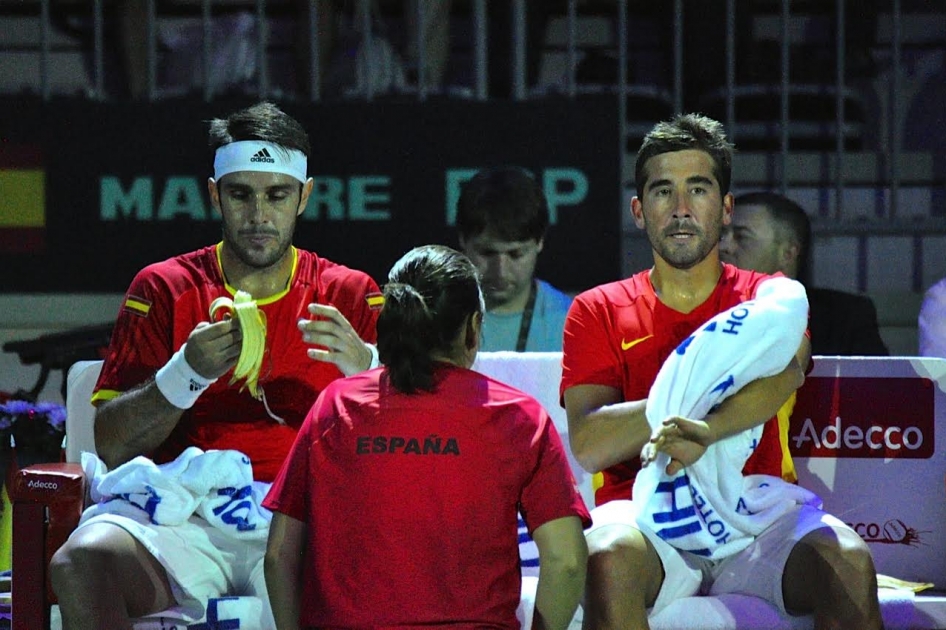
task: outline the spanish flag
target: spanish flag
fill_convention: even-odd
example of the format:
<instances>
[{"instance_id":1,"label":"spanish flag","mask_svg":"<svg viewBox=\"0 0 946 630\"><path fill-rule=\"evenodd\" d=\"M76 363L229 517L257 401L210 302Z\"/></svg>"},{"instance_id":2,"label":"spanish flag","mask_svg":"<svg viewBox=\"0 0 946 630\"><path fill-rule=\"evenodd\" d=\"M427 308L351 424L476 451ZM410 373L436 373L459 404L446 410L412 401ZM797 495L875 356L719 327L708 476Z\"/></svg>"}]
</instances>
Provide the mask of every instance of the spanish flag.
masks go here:
<instances>
[{"instance_id":1,"label":"spanish flag","mask_svg":"<svg viewBox=\"0 0 946 630\"><path fill-rule=\"evenodd\" d=\"M0 137L0 251L7 253L42 253L46 247L45 173L44 162L40 146L7 143Z\"/></svg>"}]
</instances>

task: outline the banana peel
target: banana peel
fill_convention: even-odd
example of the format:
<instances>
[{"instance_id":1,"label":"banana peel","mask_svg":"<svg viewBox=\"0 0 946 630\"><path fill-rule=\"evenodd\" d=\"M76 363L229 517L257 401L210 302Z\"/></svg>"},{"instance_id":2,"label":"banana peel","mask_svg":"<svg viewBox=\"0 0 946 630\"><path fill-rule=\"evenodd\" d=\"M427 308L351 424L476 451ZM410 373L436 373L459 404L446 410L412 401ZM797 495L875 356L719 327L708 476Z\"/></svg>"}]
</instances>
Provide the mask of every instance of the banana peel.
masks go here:
<instances>
[{"instance_id":1,"label":"banana peel","mask_svg":"<svg viewBox=\"0 0 946 630\"><path fill-rule=\"evenodd\" d=\"M209 311L211 321L216 321L217 314L225 310L230 317L236 317L242 332L242 342L241 351L230 382L231 386L244 378L245 380L239 391L247 389L254 399L260 400L263 394L258 382L266 345L266 325L265 314L259 309L249 293L238 290L232 299L227 297L216 298L211 304Z\"/></svg>"}]
</instances>

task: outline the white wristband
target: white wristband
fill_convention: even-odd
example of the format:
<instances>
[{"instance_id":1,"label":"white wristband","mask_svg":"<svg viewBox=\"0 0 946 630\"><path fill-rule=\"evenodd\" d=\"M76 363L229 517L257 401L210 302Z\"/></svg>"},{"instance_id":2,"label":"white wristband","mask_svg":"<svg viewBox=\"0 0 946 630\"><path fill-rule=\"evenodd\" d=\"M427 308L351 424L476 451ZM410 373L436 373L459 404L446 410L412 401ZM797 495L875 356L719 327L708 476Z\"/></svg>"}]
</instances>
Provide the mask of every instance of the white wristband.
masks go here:
<instances>
[{"instance_id":1,"label":"white wristband","mask_svg":"<svg viewBox=\"0 0 946 630\"><path fill-rule=\"evenodd\" d=\"M378 350L376 344L365 343L365 344L371 353L371 361L368 368L370 370L378 367L381 365Z\"/></svg>"},{"instance_id":2,"label":"white wristband","mask_svg":"<svg viewBox=\"0 0 946 630\"><path fill-rule=\"evenodd\" d=\"M206 379L196 372L187 362L184 354L186 342L155 375L155 383L158 389L173 406L182 409L188 409L193 406L200 394L217 379Z\"/></svg>"}]
</instances>

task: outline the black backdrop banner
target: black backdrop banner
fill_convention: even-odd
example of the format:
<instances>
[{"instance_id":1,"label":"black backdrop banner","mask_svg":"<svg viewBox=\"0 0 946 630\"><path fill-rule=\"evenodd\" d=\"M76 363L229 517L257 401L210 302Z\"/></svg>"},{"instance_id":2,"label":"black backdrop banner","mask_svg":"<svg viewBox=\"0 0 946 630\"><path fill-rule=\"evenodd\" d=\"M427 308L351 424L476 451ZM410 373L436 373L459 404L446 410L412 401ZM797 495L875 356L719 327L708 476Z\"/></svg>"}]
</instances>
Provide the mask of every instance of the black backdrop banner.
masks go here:
<instances>
[{"instance_id":1,"label":"black backdrop banner","mask_svg":"<svg viewBox=\"0 0 946 630\"><path fill-rule=\"evenodd\" d=\"M577 291L620 277L620 189L617 105L614 96L591 96L575 100L555 99L521 103L448 101L280 105L307 127L313 147L308 173L316 180L315 190L297 226L294 244L340 263L366 271L381 284L393 262L413 246L430 243L457 244L452 218L460 185L481 167L515 163L532 171L544 185L553 220L539 264L538 275L566 291ZM149 105L14 99L0 105L0 292L124 292L136 271L147 264L218 241L222 235L219 217L210 204L205 182L212 172L212 155L207 146L207 121L250 103L165 101Z\"/></svg>"}]
</instances>

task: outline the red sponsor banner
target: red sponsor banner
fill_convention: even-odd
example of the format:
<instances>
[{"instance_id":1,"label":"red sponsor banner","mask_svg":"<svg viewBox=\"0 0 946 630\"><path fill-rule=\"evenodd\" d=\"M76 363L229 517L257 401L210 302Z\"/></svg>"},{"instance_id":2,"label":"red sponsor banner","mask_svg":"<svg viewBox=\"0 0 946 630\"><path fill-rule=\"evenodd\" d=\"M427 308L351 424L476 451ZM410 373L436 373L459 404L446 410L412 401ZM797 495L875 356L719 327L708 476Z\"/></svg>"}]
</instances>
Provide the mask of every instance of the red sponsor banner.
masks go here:
<instances>
[{"instance_id":1,"label":"red sponsor banner","mask_svg":"<svg viewBox=\"0 0 946 630\"><path fill-rule=\"evenodd\" d=\"M791 417L789 436L790 452L795 457L855 458L886 459L926 459L933 456L935 443L934 384L931 380L919 378L843 377L808 377L798 393L796 405Z\"/></svg>"},{"instance_id":2,"label":"red sponsor banner","mask_svg":"<svg viewBox=\"0 0 946 630\"><path fill-rule=\"evenodd\" d=\"M0 138L0 169L42 169L45 165L42 146L37 144L19 143L14 143L4 138Z\"/></svg>"},{"instance_id":3,"label":"red sponsor banner","mask_svg":"<svg viewBox=\"0 0 946 630\"><path fill-rule=\"evenodd\" d=\"M4 228L0 227L0 251L10 254L37 253L45 251L46 247L46 230L43 228Z\"/></svg>"}]
</instances>

